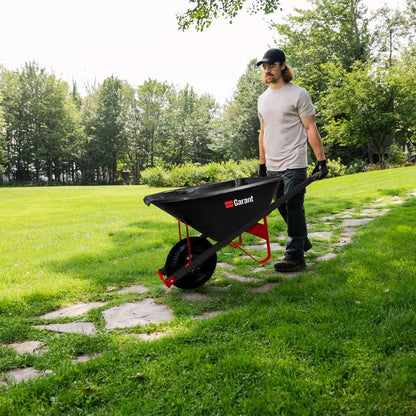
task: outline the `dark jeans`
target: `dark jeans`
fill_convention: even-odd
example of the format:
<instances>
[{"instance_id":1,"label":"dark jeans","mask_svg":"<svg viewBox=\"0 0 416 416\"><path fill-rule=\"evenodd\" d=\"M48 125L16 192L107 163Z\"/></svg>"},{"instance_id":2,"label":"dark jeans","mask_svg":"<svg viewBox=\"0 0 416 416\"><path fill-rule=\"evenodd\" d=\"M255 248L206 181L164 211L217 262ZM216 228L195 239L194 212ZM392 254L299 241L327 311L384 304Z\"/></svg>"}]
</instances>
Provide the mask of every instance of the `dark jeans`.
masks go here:
<instances>
[{"instance_id":1,"label":"dark jeans","mask_svg":"<svg viewBox=\"0 0 416 416\"><path fill-rule=\"evenodd\" d=\"M307 230L304 207L304 196L306 191L305 189L277 208L285 221L287 225L287 231L288 237L286 245L286 254L292 256L298 256L303 255L304 242L307 237ZM276 191L276 199L278 199L297 185L306 179L307 175L306 168L301 168L299 169L289 169L285 171L267 171L267 175L280 177L282 180L279 184Z\"/></svg>"}]
</instances>

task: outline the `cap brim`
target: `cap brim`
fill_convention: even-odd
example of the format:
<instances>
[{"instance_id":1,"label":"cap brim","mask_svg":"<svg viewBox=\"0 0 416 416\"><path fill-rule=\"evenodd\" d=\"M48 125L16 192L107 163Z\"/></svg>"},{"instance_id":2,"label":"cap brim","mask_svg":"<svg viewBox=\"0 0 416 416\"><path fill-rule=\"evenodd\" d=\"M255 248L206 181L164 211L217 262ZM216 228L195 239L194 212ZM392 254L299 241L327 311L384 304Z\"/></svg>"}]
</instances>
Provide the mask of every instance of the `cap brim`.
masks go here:
<instances>
[{"instance_id":1,"label":"cap brim","mask_svg":"<svg viewBox=\"0 0 416 416\"><path fill-rule=\"evenodd\" d=\"M264 63L268 63L268 59L264 59L260 61L258 61L256 65L259 66L263 64Z\"/></svg>"}]
</instances>

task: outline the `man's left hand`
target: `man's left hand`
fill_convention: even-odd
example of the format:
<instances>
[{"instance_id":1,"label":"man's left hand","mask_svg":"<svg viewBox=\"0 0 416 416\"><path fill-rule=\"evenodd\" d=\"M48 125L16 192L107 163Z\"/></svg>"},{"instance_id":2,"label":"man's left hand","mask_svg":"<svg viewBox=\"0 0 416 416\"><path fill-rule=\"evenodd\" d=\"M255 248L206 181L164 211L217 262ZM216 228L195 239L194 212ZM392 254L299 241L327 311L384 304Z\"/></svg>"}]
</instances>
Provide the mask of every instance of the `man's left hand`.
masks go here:
<instances>
[{"instance_id":1,"label":"man's left hand","mask_svg":"<svg viewBox=\"0 0 416 416\"><path fill-rule=\"evenodd\" d=\"M312 173L312 174L319 173L319 175L318 179L323 179L329 172L326 160L322 160L324 161L318 161L317 160L316 165Z\"/></svg>"}]
</instances>

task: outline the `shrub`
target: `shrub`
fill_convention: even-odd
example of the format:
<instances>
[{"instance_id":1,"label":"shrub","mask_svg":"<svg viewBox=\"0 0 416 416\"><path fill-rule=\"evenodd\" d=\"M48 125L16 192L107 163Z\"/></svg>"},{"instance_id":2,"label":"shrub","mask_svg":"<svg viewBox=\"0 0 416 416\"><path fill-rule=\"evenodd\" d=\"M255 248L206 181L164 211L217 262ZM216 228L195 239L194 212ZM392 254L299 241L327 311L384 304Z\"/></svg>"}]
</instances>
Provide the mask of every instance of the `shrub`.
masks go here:
<instances>
[{"instance_id":1,"label":"shrub","mask_svg":"<svg viewBox=\"0 0 416 416\"><path fill-rule=\"evenodd\" d=\"M169 186L169 179L170 181L169 174L161 167L152 167L154 168L149 168L145 170L141 173L141 183L156 187L164 187Z\"/></svg>"},{"instance_id":2,"label":"shrub","mask_svg":"<svg viewBox=\"0 0 416 416\"><path fill-rule=\"evenodd\" d=\"M386 161L390 164L394 164L403 165L406 161L408 157L407 158L407 153L403 151L400 147L400 146L395 143L394 143L388 148L387 152L387 156Z\"/></svg>"},{"instance_id":3,"label":"shrub","mask_svg":"<svg viewBox=\"0 0 416 416\"><path fill-rule=\"evenodd\" d=\"M165 170L161 167L149 168L142 172L141 184L158 187L185 187L217 182L224 181L240 177L252 177L257 175L257 169L258 161L254 159L238 162L232 161L216 163L215 161L205 165L193 164L175 166L170 170Z\"/></svg>"},{"instance_id":4,"label":"shrub","mask_svg":"<svg viewBox=\"0 0 416 416\"><path fill-rule=\"evenodd\" d=\"M353 174L361 172L364 172L366 169L366 165L367 165L366 161L364 161L360 159L356 159L351 162L351 164L346 168L345 173L346 174Z\"/></svg>"},{"instance_id":5,"label":"shrub","mask_svg":"<svg viewBox=\"0 0 416 416\"><path fill-rule=\"evenodd\" d=\"M328 177L332 177L341 176L345 174L347 167L341 163L341 158L336 158L338 159L334 160L327 159L327 164L329 171L327 178ZM312 174L313 169L315 168L315 164L310 164L307 169L308 177Z\"/></svg>"},{"instance_id":6,"label":"shrub","mask_svg":"<svg viewBox=\"0 0 416 416\"><path fill-rule=\"evenodd\" d=\"M186 186L190 186L197 185L205 183L204 178L203 169L201 169L201 166L197 165L189 164L191 165L179 165L172 168L170 172L168 172L169 178L169 186L177 187Z\"/></svg>"},{"instance_id":7,"label":"shrub","mask_svg":"<svg viewBox=\"0 0 416 416\"><path fill-rule=\"evenodd\" d=\"M142 176L141 183L157 187L186 187L204 184L224 181L237 178L248 177L257 177L258 159L249 159L238 162L234 161L222 162L212 162L202 166L198 164L179 165L175 166L169 170L159 167L149 168L142 172ZM329 171L328 177L340 176L346 173L347 167L341 163L340 158L333 160L327 160ZM311 164L307 170L309 176L312 172L315 165Z\"/></svg>"},{"instance_id":8,"label":"shrub","mask_svg":"<svg viewBox=\"0 0 416 416\"><path fill-rule=\"evenodd\" d=\"M213 162L206 165L204 165L204 176L206 183L211 183L221 181L226 175L226 171L225 164L223 163L217 163Z\"/></svg>"}]
</instances>

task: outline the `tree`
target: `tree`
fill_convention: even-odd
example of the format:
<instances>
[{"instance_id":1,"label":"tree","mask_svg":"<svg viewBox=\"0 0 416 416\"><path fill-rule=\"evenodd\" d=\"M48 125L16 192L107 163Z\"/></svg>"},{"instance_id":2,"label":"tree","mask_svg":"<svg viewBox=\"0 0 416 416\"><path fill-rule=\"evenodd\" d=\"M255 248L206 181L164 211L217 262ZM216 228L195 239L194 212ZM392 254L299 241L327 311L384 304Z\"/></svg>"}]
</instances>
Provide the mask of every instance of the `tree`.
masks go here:
<instances>
[{"instance_id":1,"label":"tree","mask_svg":"<svg viewBox=\"0 0 416 416\"><path fill-rule=\"evenodd\" d=\"M213 158L213 151L210 149L212 125L217 116L218 110L218 105L213 97L209 95L203 95L197 99L196 107L191 116L191 125L192 127L191 134L188 140L190 161L194 163L199 163L204 164L210 162Z\"/></svg>"},{"instance_id":2,"label":"tree","mask_svg":"<svg viewBox=\"0 0 416 416\"><path fill-rule=\"evenodd\" d=\"M160 135L161 125L161 121L164 116L168 106L168 95L172 87L165 83L161 83L155 80L149 80L142 85L137 89L137 104L140 120L140 143L138 147L143 150L142 152L144 159L141 164L143 167L153 167L155 162L155 149L157 146Z\"/></svg>"},{"instance_id":3,"label":"tree","mask_svg":"<svg viewBox=\"0 0 416 416\"><path fill-rule=\"evenodd\" d=\"M222 116L215 125L215 135L212 139L212 143L210 147L218 154L222 155L224 160L230 159L239 160L258 156L258 138L260 126L257 110L257 100L259 96L266 88L261 79L261 71L255 65L256 60L252 60L248 65L246 71L239 79L236 90L231 101L227 103Z\"/></svg>"},{"instance_id":4,"label":"tree","mask_svg":"<svg viewBox=\"0 0 416 416\"><path fill-rule=\"evenodd\" d=\"M4 165L5 165L6 159L6 148L5 129L5 123L3 115L3 110L1 104L0 106L0 185L3 181ZM0 97L0 104L1 102L1 95Z\"/></svg>"},{"instance_id":5,"label":"tree","mask_svg":"<svg viewBox=\"0 0 416 416\"><path fill-rule=\"evenodd\" d=\"M373 18L376 20L376 27L373 35L374 55L377 60L385 62L387 66L393 66L393 59L397 52L402 48L403 42L409 32L409 22L404 13L397 9L393 10L387 7L383 7L378 9Z\"/></svg>"},{"instance_id":6,"label":"tree","mask_svg":"<svg viewBox=\"0 0 416 416\"><path fill-rule=\"evenodd\" d=\"M68 112L69 89L67 84L48 73L34 62L29 62L19 71L2 71L1 91L5 122L6 150L8 158L6 173L11 180L40 182L42 176L46 176L48 181L59 180L63 171L63 151L69 139L68 133L73 130L73 120L72 114Z\"/></svg>"},{"instance_id":7,"label":"tree","mask_svg":"<svg viewBox=\"0 0 416 416\"><path fill-rule=\"evenodd\" d=\"M386 69L356 64L351 72L347 72L340 64L330 63L330 72L329 86L322 99L322 114L326 121L324 128L327 134L327 141L348 146L369 145L373 144L376 148L381 167L385 168L385 155L387 146L394 140L404 140L409 129L415 130L415 124L413 120L414 109L416 105L416 99L411 92L415 86L410 74L406 78L393 67Z\"/></svg>"},{"instance_id":8,"label":"tree","mask_svg":"<svg viewBox=\"0 0 416 416\"><path fill-rule=\"evenodd\" d=\"M183 89L178 91L172 88L168 96L169 104L161 123L160 142L160 155L164 161L170 164L182 164L187 162L198 163L205 163L210 160L211 152L208 146L210 138L209 133L212 121L217 109L217 106L214 99L207 95L200 97L196 94L192 87L187 86Z\"/></svg>"},{"instance_id":9,"label":"tree","mask_svg":"<svg viewBox=\"0 0 416 416\"><path fill-rule=\"evenodd\" d=\"M210 26L213 20L221 16L227 18L230 22L243 10L246 0L188 0L192 4L196 4L193 8L189 8L186 12L177 15L178 24L180 29L183 30L189 29L193 24L198 31L202 31L206 28ZM270 14L277 10L279 4L279 0L252 0L247 8L250 13L257 13L262 11L266 14Z\"/></svg>"},{"instance_id":10,"label":"tree","mask_svg":"<svg viewBox=\"0 0 416 416\"><path fill-rule=\"evenodd\" d=\"M416 105L416 98L415 94L416 88L416 80L414 75L416 71L416 55L414 55L412 60L411 56L397 64L393 70L400 96L396 103L396 109L399 115L398 120L398 125L396 130L396 134L401 143L416 151L416 121L415 117Z\"/></svg>"},{"instance_id":11,"label":"tree","mask_svg":"<svg viewBox=\"0 0 416 416\"><path fill-rule=\"evenodd\" d=\"M48 77L45 87L45 94L42 105L45 111L42 135L39 151L41 162L41 169L48 178L48 182L57 181L63 181L63 175L69 168L69 161L71 158L71 150L76 142L82 130L80 125L79 112L70 95L68 85L53 75Z\"/></svg>"},{"instance_id":12,"label":"tree","mask_svg":"<svg viewBox=\"0 0 416 416\"><path fill-rule=\"evenodd\" d=\"M147 160L147 155L145 150L144 141L141 135L141 113L138 104L137 95L137 91L133 90L133 94L129 95L126 102L126 110L124 113L124 133L126 137L126 149L125 154L126 158L126 162L130 169L133 175L133 183L138 184L140 177L140 172L146 164Z\"/></svg>"},{"instance_id":13,"label":"tree","mask_svg":"<svg viewBox=\"0 0 416 416\"><path fill-rule=\"evenodd\" d=\"M323 65L328 62L336 61L341 63L343 68L350 71L355 61L368 62L370 55L370 36L368 28L368 19L364 17L366 10L361 0L311 0L312 9L308 10L295 9L297 14L288 16L285 23L272 25L278 33L277 43L286 53L288 63L294 67L297 81L311 92L314 102L318 101L321 93L326 89Z\"/></svg>"},{"instance_id":14,"label":"tree","mask_svg":"<svg viewBox=\"0 0 416 416\"><path fill-rule=\"evenodd\" d=\"M120 156L125 152L126 146L126 139L124 125L123 125L125 106L125 94L128 89L126 85L116 77L112 76L105 80L99 87L95 95L90 101L90 107L86 110L87 126L86 132L89 137L88 146L88 150L89 158L93 165L99 179L107 183L115 184L117 177L117 167Z\"/></svg>"}]
</instances>

